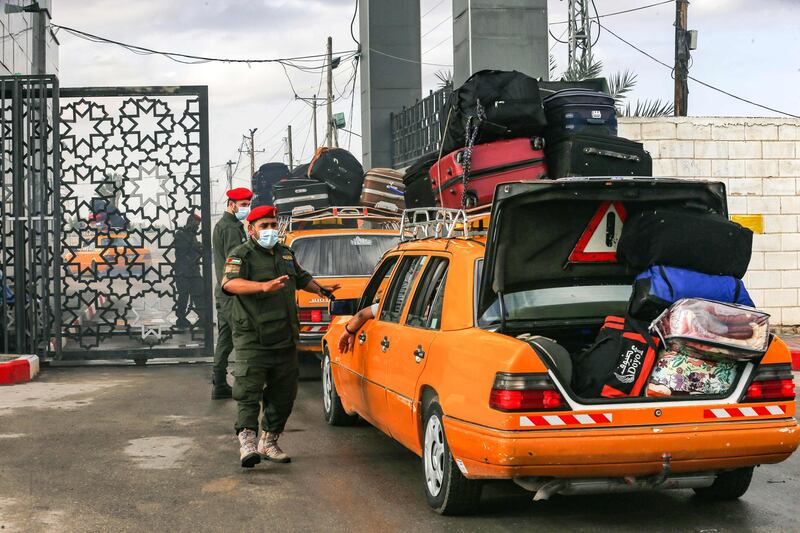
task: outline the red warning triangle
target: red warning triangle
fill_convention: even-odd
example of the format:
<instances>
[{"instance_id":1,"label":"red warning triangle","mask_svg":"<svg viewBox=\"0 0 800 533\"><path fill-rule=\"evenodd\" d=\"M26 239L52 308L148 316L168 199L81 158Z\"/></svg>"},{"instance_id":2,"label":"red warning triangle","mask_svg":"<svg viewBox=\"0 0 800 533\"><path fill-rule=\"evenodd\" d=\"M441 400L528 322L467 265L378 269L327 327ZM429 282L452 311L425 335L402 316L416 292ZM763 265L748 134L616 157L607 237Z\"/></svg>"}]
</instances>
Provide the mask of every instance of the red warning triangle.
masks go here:
<instances>
[{"instance_id":1,"label":"red warning triangle","mask_svg":"<svg viewBox=\"0 0 800 533\"><path fill-rule=\"evenodd\" d=\"M569 257L569 263L613 262L617 262L616 250L624 222L627 218L627 212L621 202L606 202L601 203L577 243Z\"/></svg>"}]
</instances>

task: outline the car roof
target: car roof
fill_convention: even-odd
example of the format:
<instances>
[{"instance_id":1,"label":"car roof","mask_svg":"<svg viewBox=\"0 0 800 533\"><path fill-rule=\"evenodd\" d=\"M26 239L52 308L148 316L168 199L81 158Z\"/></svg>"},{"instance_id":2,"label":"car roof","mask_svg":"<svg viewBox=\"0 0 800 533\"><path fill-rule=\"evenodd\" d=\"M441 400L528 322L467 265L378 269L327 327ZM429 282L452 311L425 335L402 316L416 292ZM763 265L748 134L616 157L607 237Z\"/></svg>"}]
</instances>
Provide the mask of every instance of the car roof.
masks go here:
<instances>
[{"instance_id":1,"label":"car roof","mask_svg":"<svg viewBox=\"0 0 800 533\"><path fill-rule=\"evenodd\" d=\"M293 230L286 233L286 238L291 239L310 236L321 236L343 234L365 234L399 236L397 230L381 229L344 228L329 228L327 229L311 229Z\"/></svg>"},{"instance_id":2,"label":"car roof","mask_svg":"<svg viewBox=\"0 0 800 533\"><path fill-rule=\"evenodd\" d=\"M485 236L480 235L468 238L459 237L422 239L403 242L388 252L396 251L405 252L409 251L414 252L422 251L427 252L448 252L454 254L465 254L474 256L477 258L483 257L485 250Z\"/></svg>"}]
</instances>

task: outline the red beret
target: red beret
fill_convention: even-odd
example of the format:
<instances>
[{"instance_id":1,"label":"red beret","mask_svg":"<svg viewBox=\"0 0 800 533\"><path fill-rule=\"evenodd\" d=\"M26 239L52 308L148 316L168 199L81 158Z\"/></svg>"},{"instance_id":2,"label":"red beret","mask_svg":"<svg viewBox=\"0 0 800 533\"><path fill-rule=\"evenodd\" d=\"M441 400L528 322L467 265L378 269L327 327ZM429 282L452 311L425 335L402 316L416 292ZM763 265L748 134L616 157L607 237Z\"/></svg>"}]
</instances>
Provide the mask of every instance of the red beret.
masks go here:
<instances>
[{"instance_id":1,"label":"red beret","mask_svg":"<svg viewBox=\"0 0 800 533\"><path fill-rule=\"evenodd\" d=\"M262 218L276 218L276 209L272 206L266 205L262 205L257 207L250 211L250 212L246 218L247 221L252 223Z\"/></svg>"},{"instance_id":2,"label":"red beret","mask_svg":"<svg viewBox=\"0 0 800 533\"><path fill-rule=\"evenodd\" d=\"M243 187L239 188L232 189L226 192L228 199L232 201L238 201L252 199L253 195L252 191L246 188Z\"/></svg>"}]
</instances>

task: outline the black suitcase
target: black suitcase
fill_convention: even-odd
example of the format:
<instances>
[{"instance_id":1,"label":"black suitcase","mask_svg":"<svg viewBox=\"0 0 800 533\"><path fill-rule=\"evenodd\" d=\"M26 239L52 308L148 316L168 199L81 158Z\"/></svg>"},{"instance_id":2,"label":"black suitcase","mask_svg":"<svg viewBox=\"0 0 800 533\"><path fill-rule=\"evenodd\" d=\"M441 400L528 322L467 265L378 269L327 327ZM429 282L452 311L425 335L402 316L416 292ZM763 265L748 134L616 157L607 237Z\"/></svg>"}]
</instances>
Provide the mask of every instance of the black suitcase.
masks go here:
<instances>
[{"instance_id":1,"label":"black suitcase","mask_svg":"<svg viewBox=\"0 0 800 533\"><path fill-rule=\"evenodd\" d=\"M308 178L326 183L329 189L330 199L337 206L358 206L363 184L364 172L361 164L349 151L339 148L330 148L324 147L318 149L313 159L309 165Z\"/></svg>"},{"instance_id":2,"label":"black suitcase","mask_svg":"<svg viewBox=\"0 0 800 533\"><path fill-rule=\"evenodd\" d=\"M752 251L753 232L728 219L721 215L694 210L659 209L639 213L629 218L623 226L617 249L618 258L641 272L653 265L664 265L692 270L710 275L731 276L741 279L747 271Z\"/></svg>"},{"instance_id":3,"label":"black suitcase","mask_svg":"<svg viewBox=\"0 0 800 533\"><path fill-rule=\"evenodd\" d=\"M547 136L545 150L549 178L556 179L572 176L652 176L652 159L641 143L619 137L584 133Z\"/></svg>"},{"instance_id":4,"label":"black suitcase","mask_svg":"<svg viewBox=\"0 0 800 533\"><path fill-rule=\"evenodd\" d=\"M548 126L548 131L577 133L582 132L603 135L617 136L617 122L615 102L611 96L595 91L577 88L559 91L549 96L543 100Z\"/></svg>"},{"instance_id":5,"label":"black suitcase","mask_svg":"<svg viewBox=\"0 0 800 533\"><path fill-rule=\"evenodd\" d=\"M549 81L539 80L539 89L542 100L555 93L567 89L586 89L606 94L610 94L609 86L606 78L592 78L578 81L566 81L562 80L556 81Z\"/></svg>"},{"instance_id":6,"label":"black suitcase","mask_svg":"<svg viewBox=\"0 0 800 533\"><path fill-rule=\"evenodd\" d=\"M421 157L407 169L403 177L403 181L405 186L404 196L406 209L434 207L436 203L430 180L429 173L430 169L438 159L438 153L431 153Z\"/></svg>"},{"instance_id":7,"label":"black suitcase","mask_svg":"<svg viewBox=\"0 0 800 533\"><path fill-rule=\"evenodd\" d=\"M281 182L273 187L274 205L280 215L301 214L331 206L328 187L325 183L313 180L294 179Z\"/></svg>"}]
</instances>

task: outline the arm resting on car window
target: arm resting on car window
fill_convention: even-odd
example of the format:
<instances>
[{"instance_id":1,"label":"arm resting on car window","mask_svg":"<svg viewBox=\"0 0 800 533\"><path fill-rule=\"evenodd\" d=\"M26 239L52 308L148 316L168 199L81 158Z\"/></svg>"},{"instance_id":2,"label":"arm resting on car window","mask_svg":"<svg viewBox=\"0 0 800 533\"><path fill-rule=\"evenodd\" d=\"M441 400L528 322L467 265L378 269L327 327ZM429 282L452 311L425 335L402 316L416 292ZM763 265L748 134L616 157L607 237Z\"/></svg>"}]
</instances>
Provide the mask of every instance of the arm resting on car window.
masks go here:
<instances>
[{"instance_id":1,"label":"arm resting on car window","mask_svg":"<svg viewBox=\"0 0 800 533\"><path fill-rule=\"evenodd\" d=\"M351 351L354 345L355 336L359 329L369 320L374 318L377 308L377 304L372 306L362 309L347 322L338 343L340 353L345 353Z\"/></svg>"}]
</instances>

